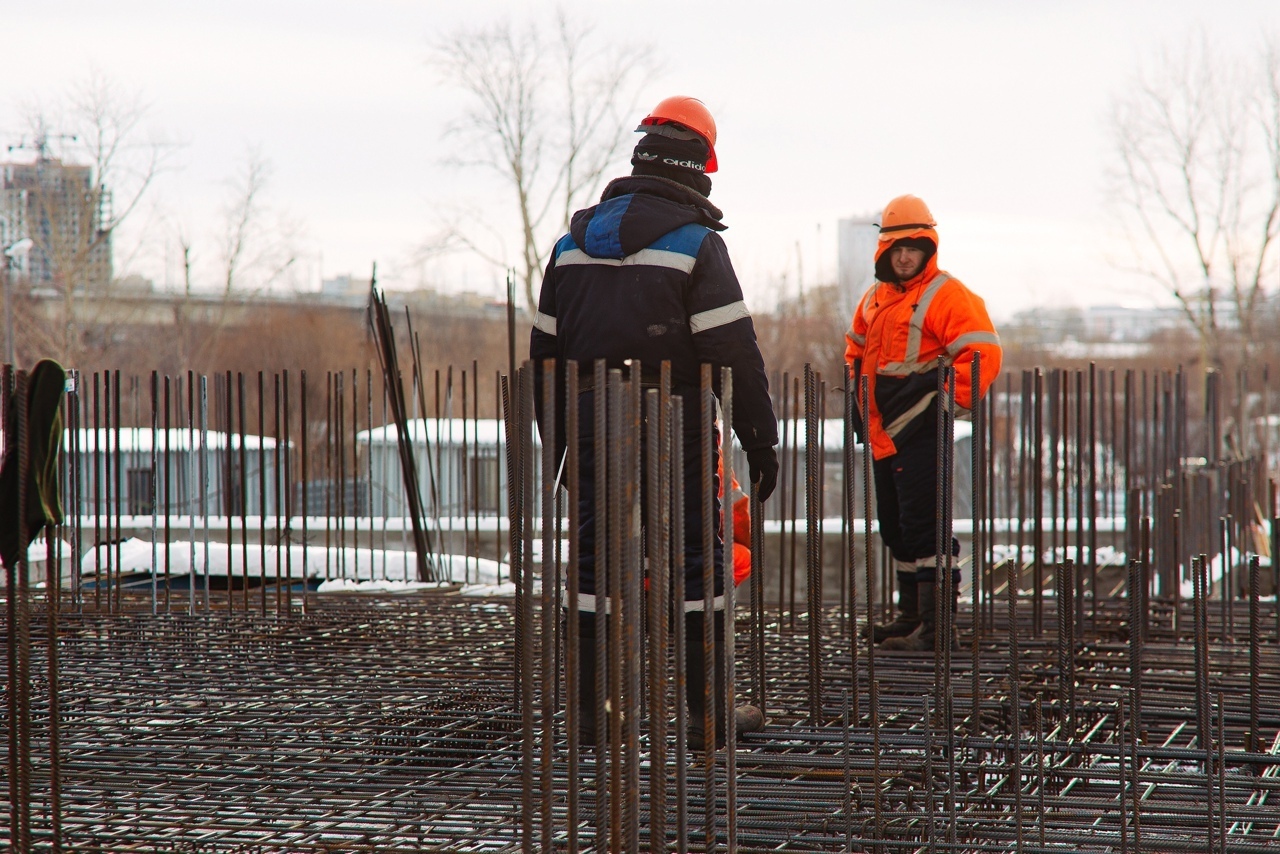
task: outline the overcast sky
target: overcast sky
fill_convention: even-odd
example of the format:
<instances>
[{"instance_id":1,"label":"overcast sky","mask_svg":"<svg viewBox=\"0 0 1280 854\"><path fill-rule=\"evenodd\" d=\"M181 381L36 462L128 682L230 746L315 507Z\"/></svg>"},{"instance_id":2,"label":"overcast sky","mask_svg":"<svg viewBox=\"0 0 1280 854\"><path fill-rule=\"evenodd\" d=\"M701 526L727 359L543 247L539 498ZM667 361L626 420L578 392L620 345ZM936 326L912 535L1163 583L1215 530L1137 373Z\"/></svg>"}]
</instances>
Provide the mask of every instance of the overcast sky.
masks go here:
<instances>
[{"instance_id":1,"label":"overcast sky","mask_svg":"<svg viewBox=\"0 0 1280 854\"><path fill-rule=\"evenodd\" d=\"M911 191L928 201L939 223L941 264L984 296L996 318L1041 305L1153 304L1162 294L1117 270L1113 219L1105 204L1105 171L1111 158L1106 116L1112 99L1161 45L1180 45L1201 31L1228 52L1257 52L1264 32L1280 33L1280 3L1270 0L1106 2L667 2L561 4L570 14L593 21L602 40L650 44L662 69L644 84L644 107L672 93L694 94L711 106L720 130L713 200L725 210L729 246L750 303L767 309L782 291L835 279L837 219L875 211L893 196ZM162 281L177 276L171 245L179 227L194 238L198 259L207 264L217 255L217 219L231 178L249 148L256 148L274 167L267 202L299 227L308 282L343 273L365 276L375 259L391 285L409 286L423 276L440 285L498 295L503 273L470 257L454 256L414 267L414 252L460 205L505 212L499 188L485 176L448 166L452 143L442 132L461 102L426 63L433 39L467 24L552 17L557 4L539 1L223 0L217 2L0 0L0 140L9 146L22 139L24 103L51 102L92 68L147 100L146 129L181 144L171 166L118 241L117 264Z\"/></svg>"}]
</instances>

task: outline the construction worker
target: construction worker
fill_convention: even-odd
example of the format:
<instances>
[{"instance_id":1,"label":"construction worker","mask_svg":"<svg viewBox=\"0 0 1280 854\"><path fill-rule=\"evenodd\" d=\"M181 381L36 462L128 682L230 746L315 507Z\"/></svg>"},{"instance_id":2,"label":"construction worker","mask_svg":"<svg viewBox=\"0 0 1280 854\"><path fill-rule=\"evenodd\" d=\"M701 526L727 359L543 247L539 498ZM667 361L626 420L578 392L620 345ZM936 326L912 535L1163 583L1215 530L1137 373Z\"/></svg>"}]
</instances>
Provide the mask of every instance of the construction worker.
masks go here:
<instances>
[{"instance_id":1,"label":"construction worker","mask_svg":"<svg viewBox=\"0 0 1280 854\"><path fill-rule=\"evenodd\" d=\"M716 741L723 744L725 691L722 642L716 641L714 661L705 661L703 641L704 612L700 425L697 406L702 363L723 366L733 368L733 427L748 458L750 477L763 501L773 491L777 477L777 427L753 324L722 238L722 212L708 199L716 166L716 125L707 107L697 99L680 96L664 99L644 118L636 131L644 134L633 150L631 175L613 180L604 190L599 204L574 213L569 232L556 243L545 273L530 343L530 359L576 360L582 373L579 494L579 533L581 736L584 743L595 743L596 683L594 540L595 523L592 365L604 358L610 368L641 370L643 384L654 383L663 360L671 362L673 393L684 396L684 565L689 744L695 751L705 745L704 692L709 671L714 672ZM723 639L723 544L718 537L715 546L714 634ZM737 719L747 729L764 725L759 711L748 710Z\"/></svg>"},{"instance_id":2,"label":"construction worker","mask_svg":"<svg viewBox=\"0 0 1280 854\"><path fill-rule=\"evenodd\" d=\"M720 481L718 497L723 502L727 486L732 497L731 506L732 528L732 562L734 583L735 587L741 585L751 574L751 522L749 497L742 490L735 472L728 486L724 481L724 472L723 457L721 457L717 472Z\"/></svg>"},{"instance_id":3,"label":"construction worker","mask_svg":"<svg viewBox=\"0 0 1280 854\"><path fill-rule=\"evenodd\" d=\"M883 211L875 260L876 281L859 302L848 334L845 355L858 389L860 376L867 376L869 391L862 431L872 453L880 536L894 559L898 591L898 613L892 622L870 628L871 640L886 649L932 651L935 647L937 595L937 446L938 362L956 366L955 395L958 417L966 418L976 396L971 384L972 355L981 353L981 397L1000 371L1002 356L999 340L982 299L938 266L936 223L924 200L909 194L891 200ZM958 592L960 572L953 569L954 591ZM958 543L952 540L953 555L958 553Z\"/></svg>"}]
</instances>

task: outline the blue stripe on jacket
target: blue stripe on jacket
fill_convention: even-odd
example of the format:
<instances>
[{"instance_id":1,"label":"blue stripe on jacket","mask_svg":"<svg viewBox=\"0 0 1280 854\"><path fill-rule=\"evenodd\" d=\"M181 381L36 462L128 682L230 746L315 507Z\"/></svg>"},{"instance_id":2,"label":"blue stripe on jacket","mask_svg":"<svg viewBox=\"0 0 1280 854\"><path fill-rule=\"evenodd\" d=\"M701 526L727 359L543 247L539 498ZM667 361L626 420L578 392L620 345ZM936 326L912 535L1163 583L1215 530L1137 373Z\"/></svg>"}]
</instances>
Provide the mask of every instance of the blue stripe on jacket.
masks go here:
<instances>
[{"instance_id":1,"label":"blue stripe on jacket","mask_svg":"<svg viewBox=\"0 0 1280 854\"><path fill-rule=\"evenodd\" d=\"M634 196L624 195L605 201L599 205L586 230L584 251L591 257L621 259L626 256L622 247L620 231L621 221Z\"/></svg>"}]
</instances>

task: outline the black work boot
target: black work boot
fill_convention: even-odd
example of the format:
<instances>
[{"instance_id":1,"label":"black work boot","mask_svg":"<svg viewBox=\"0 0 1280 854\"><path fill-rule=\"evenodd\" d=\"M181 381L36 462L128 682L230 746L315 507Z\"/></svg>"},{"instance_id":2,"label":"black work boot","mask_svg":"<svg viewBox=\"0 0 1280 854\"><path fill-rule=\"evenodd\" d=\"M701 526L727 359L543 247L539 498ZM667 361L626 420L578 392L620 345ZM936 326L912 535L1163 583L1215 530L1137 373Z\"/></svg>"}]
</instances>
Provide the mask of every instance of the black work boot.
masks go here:
<instances>
[{"instance_id":1,"label":"black work boot","mask_svg":"<svg viewBox=\"0 0 1280 854\"><path fill-rule=\"evenodd\" d=\"M897 570L896 575L898 590L898 613L893 621L885 624L874 625L869 630L865 626L861 634L865 638L869 634L873 643L878 644L890 638L909 636L921 623L914 565L910 571Z\"/></svg>"},{"instance_id":2,"label":"black work boot","mask_svg":"<svg viewBox=\"0 0 1280 854\"><path fill-rule=\"evenodd\" d=\"M705 718L706 709L705 694L707 668L714 667L715 676L714 683L715 747L722 748L726 741L725 710L726 690L726 673L724 653L724 611L715 611L713 619L714 657L709 662L706 657L703 635L704 612L690 612L685 615L686 637L686 689L688 708L687 746L693 751L703 751L706 745ZM763 729L765 722L762 712L753 705L735 706L735 727L738 732L755 732Z\"/></svg>"},{"instance_id":3,"label":"black work boot","mask_svg":"<svg viewBox=\"0 0 1280 854\"><path fill-rule=\"evenodd\" d=\"M884 651L934 651L936 631L936 584L931 582L917 584L920 622L917 628L908 635L888 638L879 647Z\"/></svg>"}]
</instances>

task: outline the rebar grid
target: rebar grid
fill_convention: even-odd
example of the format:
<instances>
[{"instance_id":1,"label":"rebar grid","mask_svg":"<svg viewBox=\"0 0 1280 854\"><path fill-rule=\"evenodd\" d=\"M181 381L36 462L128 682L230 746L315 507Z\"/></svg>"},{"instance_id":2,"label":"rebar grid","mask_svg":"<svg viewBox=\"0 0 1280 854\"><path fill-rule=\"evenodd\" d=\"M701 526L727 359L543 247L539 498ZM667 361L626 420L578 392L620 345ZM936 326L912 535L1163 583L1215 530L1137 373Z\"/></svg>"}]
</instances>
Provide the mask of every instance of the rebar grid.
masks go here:
<instances>
[{"instance_id":1,"label":"rebar grid","mask_svg":"<svg viewBox=\"0 0 1280 854\"><path fill-rule=\"evenodd\" d=\"M515 618L511 602L446 596L351 599L323 596L304 614L151 614L147 600L126 595L122 613L60 614L61 838L75 850L201 851L502 850L520 845L522 720L509 690ZM843 692L870 693L865 667L850 677L847 635L824 633L825 699L820 726L811 725L807 633L770 620L765 632L771 719L767 731L738 736L735 827L738 850L906 850L946 848L928 826L944 822L959 851L1036 850L1263 851L1280 840L1280 708L1280 646L1269 642L1256 649L1224 633L1218 614L1206 622L1214 727L1208 757L1197 735L1193 619L1186 613L1177 633L1165 607L1144 647L1141 720L1129 725L1128 643L1116 633L1083 638L1076 657L1075 713L1062 706L1056 642L1023 640L1017 672L1022 722L1018 793L1012 792L1009 661L1000 623L980 642L978 680L954 679L955 755L949 764L944 737L925 711L935 678L932 656L879 654L876 703L844 730ZM50 838L46 687L38 683L47 648L36 644L32 664L32 841L38 849ZM568 756L563 719L557 714L551 766L553 795L534 813L564 827ZM687 767L690 839L701 838L703 768L697 758ZM581 815L593 814L595 753L581 750ZM1265 699L1256 725L1262 750L1249 752L1251 679ZM716 762L718 835L726 835L724 755ZM640 791L652 792L648 728L641 737ZM1099 607L1101 625L1124 626L1127 602ZM47 614L39 602L32 613L32 635L43 636ZM584 851L592 844L592 821L579 827ZM1210 817L1227 832L1209 843ZM958 615L965 641L971 622L966 607ZM1262 662L1260 674L1244 670L1250 654ZM875 796L879 795L883 822L875 832ZM751 642L744 618L738 644ZM667 809L674 814L676 791L669 789ZM1031 636L1029 614L1017 632ZM842 625L834 610L825 625Z\"/></svg>"},{"instance_id":2,"label":"rebar grid","mask_svg":"<svg viewBox=\"0 0 1280 854\"><path fill-rule=\"evenodd\" d=\"M639 373L624 377L595 365L598 464L599 561L611 608L599 613L599 721L607 721L609 752L567 742L574 713L562 663L576 653L559 620L562 508L552 509L554 455L533 445L534 366L498 380L507 424L509 565L516 601L437 596L340 599L299 589L279 550L268 573L267 544L292 537L287 506L289 376L258 377L257 435L274 423L272 498L284 509L249 542L243 505L225 517L227 541L261 552L258 588L211 589L208 574L170 590L168 476L150 482L152 543L164 532L164 559L153 544L148 596L129 591L119 558L122 510L93 515L93 587L81 586L78 559L66 601L34 591L6 602L11 838L16 850L535 850L673 850L1262 851L1280 839L1276 767L1280 762L1280 612L1264 588L1255 549L1277 505L1264 460L1223 457L1216 375L1205 384L1204 462L1189 456L1184 376L1124 376L1124 421L1118 421L1115 371L1100 397L1079 371L1024 374L1022 391L975 413L972 597L958 614L959 645L937 656L890 653L854 644L860 622L889 610L870 537L855 549L851 520L858 511L871 531L868 456L856 483L852 447L844 447L848 547L837 601L824 595L824 380L810 369L793 383L792 456L804 418L804 461L792 460L778 555L754 554L750 614L738 613L739 697L753 685L770 721L765 733L726 733L738 752L685 750L682 619L674 622L673 662L646 661L645 615L638 491L643 443ZM700 428L701 510L711 514L715 396L731 424L730 376L713 398L708 370L700 391L686 398L682 417ZM234 424L230 373L222 385L187 376L185 413L173 408L189 437ZM185 536L209 554L209 478L245 455L244 375L240 375L237 454L187 460L198 493ZM372 379L351 373L349 416L342 374L330 376L330 433L339 437L373 423ZM680 442L659 450L644 516L682 518ZM323 540L374 550L374 535L347 519L345 491L335 491ZM123 497L119 432L108 429L94 490ZM1099 564L1098 525L1123 514L1126 568ZM99 423L95 374L92 424L122 425L120 375L103 375L104 419ZM655 416L678 436L681 407L663 378ZM682 602L681 525L671 528L672 600ZM803 519L805 604L797 606L797 518ZM653 710L666 707L677 724L655 750ZM151 379L151 468L156 470L159 382ZM762 583L779 558L777 611L765 607ZM709 554L715 517L708 514L698 547ZM72 556L79 559L85 524L71 526ZM342 475L347 443L326 450ZM1109 454L1095 453L1095 428L1110 437ZM257 479L258 507L268 507L267 479ZM939 531L944 543L951 501L943 501ZM418 410L426 412L421 372L416 370ZM323 575L346 572L342 551ZM249 452L265 471L266 443ZM71 496L81 488L81 472L70 470ZM12 576L5 590L29 588ZM955 488L944 475L940 499Z\"/></svg>"}]
</instances>

